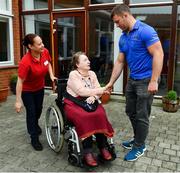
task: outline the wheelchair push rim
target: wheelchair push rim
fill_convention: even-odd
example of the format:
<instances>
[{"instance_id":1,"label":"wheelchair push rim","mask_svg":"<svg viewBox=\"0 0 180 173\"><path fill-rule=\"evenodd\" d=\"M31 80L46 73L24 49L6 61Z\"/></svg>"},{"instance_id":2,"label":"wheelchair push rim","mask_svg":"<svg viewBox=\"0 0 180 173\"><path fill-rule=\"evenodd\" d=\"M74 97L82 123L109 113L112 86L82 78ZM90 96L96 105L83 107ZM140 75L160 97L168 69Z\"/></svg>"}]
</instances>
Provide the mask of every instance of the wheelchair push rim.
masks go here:
<instances>
[{"instance_id":1,"label":"wheelchair push rim","mask_svg":"<svg viewBox=\"0 0 180 173\"><path fill-rule=\"evenodd\" d=\"M64 128L63 118L61 113L58 107L54 104L47 109L45 120L45 123L46 137L49 145L52 150L59 153L62 148L64 140L63 130Z\"/></svg>"}]
</instances>

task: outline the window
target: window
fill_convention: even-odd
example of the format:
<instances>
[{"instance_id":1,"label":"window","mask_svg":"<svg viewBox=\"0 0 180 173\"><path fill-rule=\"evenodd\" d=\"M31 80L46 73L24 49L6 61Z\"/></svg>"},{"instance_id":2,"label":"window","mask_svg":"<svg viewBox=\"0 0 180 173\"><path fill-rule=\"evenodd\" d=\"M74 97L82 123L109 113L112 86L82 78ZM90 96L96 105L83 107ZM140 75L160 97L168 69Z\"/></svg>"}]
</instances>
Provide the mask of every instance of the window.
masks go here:
<instances>
[{"instance_id":1,"label":"window","mask_svg":"<svg viewBox=\"0 0 180 173\"><path fill-rule=\"evenodd\" d=\"M146 0L148 1L140 0L130 0L130 3L134 4L137 3L151 3L164 2L172 2L172 0Z\"/></svg>"},{"instance_id":2,"label":"window","mask_svg":"<svg viewBox=\"0 0 180 173\"><path fill-rule=\"evenodd\" d=\"M154 7L136 8L132 8L131 11L134 17L137 19L141 20L141 21L146 23L153 27L157 32L163 48L164 54L163 68L161 74L161 81L159 85L159 90L157 94L158 95L163 95L166 93L167 87L167 83L168 67L168 63L170 43L170 31L171 19L171 15L172 7L170 6L163 6L161 7Z\"/></svg>"},{"instance_id":3,"label":"window","mask_svg":"<svg viewBox=\"0 0 180 173\"><path fill-rule=\"evenodd\" d=\"M5 14L9 13L13 12L12 11L11 7L12 9L11 5L12 7L12 0L0 0L0 14L3 13L7 13Z\"/></svg>"},{"instance_id":4,"label":"window","mask_svg":"<svg viewBox=\"0 0 180 173\"><path fill-rule=\"evenodd\" d=\"M174 85L174 90L176 90L179 96L180 94L180 6L178 6L178 16L177 21L178 19L178 24L177 37L176 50L175 59L176 57L175 62L175 70Z\"/></svg>"},{"instance_id":5,"label":"window","mask_svg":"<svg viewBox=\"0 0 180 173\"><path fill-rule=\"evenodd\" d=\"M123 0L91 0L91 4L97 4L108 3L112 3L123 2Z\"/></svg>"},{"instance_id":6,"label":"window","mask_svg":"<svg viewBox=\"0 0 180 173\"><path fill-rule=\"evenodd\" d=\"M0 62L4 62L9 60L10 56L9 55L9 45L8 30L9 26L8 25L8 19L6 19L0 18Z\"/></svg>"},{"instance_id":7,"label":"window","mask_svg":"<svg viewBox=\"0 0 180 173\"><path fill-rule=\"evenodd\" d=\"M11 4L11 0L1 0L0 11L0 66L12 65L13 63L14 58L13 51L13 38L12 15Z\"/></svg>"},{"instance_id":8,"label":"window","mask_svg":"<svg viewBox=\"0 0 180 173\"><path fill-rule=\"evenodd\" d=\"M42 9L47 9L48 7L48 0L23 0L22 3L23 10L27 10Z\"/></svg>"},{"instance_id":9,"label":"window","mask_svg":"<svg viewBox=\"0 0 180 173\"><path fill-rule=\"evenodd\" d=\"M114 25L110 17L110 11L102 10L99 10L95 11L91 11L90 14L90 23L89 34L89 38L91 38L89 41L89 55L91 62L91 69L96 73L100 83L107 83L109 80L112 70L113 65L114 43Z\"/></svg>"},{"instance_id":10,"label":"window","mask_svg":"<svg viewBox=\"0 0 180 173\"><path fill-rule=\"evenodd\" d=\"M47 14L37 14L35 15L26 15L25 14L24 19L25 24L24 22L25 35L29 33L35 33L39 35L42 38L44 45L49 51L50 53L50 22L49 15ZM45 84L47 86L51 86L51 81L49 77L49 74L46 75Z\"/></svg>"},{"instance_id":11,"label":"window","mask_svg":"<svg viewBox=\"0 0 180 173\"><path fill-rule=\"evenodd\" d=\"M8 9L7 0L1 0L0 10L7 11Z\"/></svg>"},{"instance_id":12,"label":"window","mask_svg":"<svg viewBox=\"0 0 180 173\"><path fill-rule=\"evenodd\" d=\"M72 69L71 62L73 53L78 51L82 50L82 44L81 40L82 36L82 22L81 18L77 16L78 17L61 17L57 19L57 36L58 40L57 44L58 48L58 66L59 72L58 76L61 76L61 78L68 78L68 76L70 72Z\"/></svg>"},{"instance_id":13,"label":"window","mask_svg":"<svg viewBox=\"0 0 180 173\"><path fill-rule=\"evenodd\" d=\"M29 33L35 33L39 35L42 39L45 46L49 51L50 49L50 22L49 15L47 14L38 14L36 15L25 15L24 18L25 24L24 22L25 30L25 35Z\"/></svg>"},{"instance_id":14,"label":"window","mask_svg":"<svg viewBox=\"0 0 180 173\"><path fill-rule=\"evenodd\" d=\"M83 7L84 6L83 2L84 4L84 0L69 0L71 1L63 0L54 0L53 6L54 4L54 9L59 9L70 8L74 8Z\"/></svg>"}]
</instances>

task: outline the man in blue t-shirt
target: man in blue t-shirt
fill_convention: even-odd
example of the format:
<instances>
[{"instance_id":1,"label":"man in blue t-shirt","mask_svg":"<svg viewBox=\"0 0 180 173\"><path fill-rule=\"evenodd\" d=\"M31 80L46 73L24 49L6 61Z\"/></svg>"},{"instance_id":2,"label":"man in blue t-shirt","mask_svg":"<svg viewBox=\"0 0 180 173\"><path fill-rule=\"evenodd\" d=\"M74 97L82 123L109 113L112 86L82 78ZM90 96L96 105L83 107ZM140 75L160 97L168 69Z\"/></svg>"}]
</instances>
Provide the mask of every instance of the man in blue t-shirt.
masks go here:
<instances>
[{"instance_id":1,"label":"man in blue t-shirt","mask_svg":"<svg viewBox=\"0 0 180 173\"><path fill-rule=\"evenodd\" d=\"M162 47L157 34L155 30L150 26L140 21L135 19L132 15L128 6L123 4L117 6L112 9L111 16L113 21L123 32L120 38L119 43L119 54L114 66L110 81L106 86L109 91L120 75L123 69L125 61L127 62L130 72L128 81L126 89L126 112L131 122L134 132L134 136L131 140L123 142L122 145L124 148L131 149L125 156L124 159L128 161L133 161L144 154L145 149L146 151L145 141L148 134L149 124L149 118L153 99L153 95L158 91L158 79L160 75L162 69L163 61L163 52Z\"/></svg>"}]
</instances>

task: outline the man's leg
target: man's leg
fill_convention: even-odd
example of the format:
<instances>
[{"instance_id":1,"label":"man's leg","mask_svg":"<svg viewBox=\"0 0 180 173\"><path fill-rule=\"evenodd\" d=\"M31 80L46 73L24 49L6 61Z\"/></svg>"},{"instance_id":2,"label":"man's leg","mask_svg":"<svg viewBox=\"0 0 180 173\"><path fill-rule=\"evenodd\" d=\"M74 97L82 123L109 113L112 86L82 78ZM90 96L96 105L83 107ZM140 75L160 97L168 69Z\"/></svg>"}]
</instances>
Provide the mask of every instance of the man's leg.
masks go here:
<instances>
[{"instance_id":1,"label":"man's leg","mask_svg":"<svg viewBox=\"0 0 180 173\"><path fill-rule=\"evenodd\" d=\"M126 113L130 120L132 125L134 134L134 138L135 138L136 130L136 103L137 97L135 91L135 89L133 85L133 80L129 79L126 89Z\"/></svg>"},{"instance_id":2,"label":"man's leg","mask_svg":"<svg viewBox=\"0 0 180 173\"><path fill-rule=\"evenodd\" d=\"M136 106L136 130L135 141L134 145L135 147L139 147L145 144L145 141L147 137L149 129L149 118L151 111L151 107L153 99L153 95L148 92L148 88L149 80L151 79L146 79L136 82L137 101Z\"/></svg>"},{"instance_id":3,"label":"man's leg","mask_svg":"<svg viewBox=\"0 0 180 173\"><path fill-rule=\"evenodd\" d=\"M145 150L146 150L145 143L146 138L148 134L149 126L149 118L151 111L151 107L153 99L153 95L149 94L147 88L148 88L149 80L151 79L143 79L145 80L135 81L134 80L134 84L136 89L137 96L136 111L135 122L136 120L135 133L134 144L132 150L128 153L127 154L124 159L128 161L134 161L139 157L143 155Z\"/></svg>"}]
</instances>

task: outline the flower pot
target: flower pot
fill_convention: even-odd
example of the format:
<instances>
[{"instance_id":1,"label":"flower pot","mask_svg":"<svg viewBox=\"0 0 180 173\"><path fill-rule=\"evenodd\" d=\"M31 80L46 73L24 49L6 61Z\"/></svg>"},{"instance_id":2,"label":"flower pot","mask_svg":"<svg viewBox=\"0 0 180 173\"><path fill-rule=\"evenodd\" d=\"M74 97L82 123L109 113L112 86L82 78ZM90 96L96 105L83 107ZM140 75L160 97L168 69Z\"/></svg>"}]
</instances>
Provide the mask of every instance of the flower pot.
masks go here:
<instances>
[{"instance_id":1,"label":"flower pot","mask_svg":"<svg viewBox=\"0 0 180 173\"><path fill-rule=\"evenodd\" d=\"M0 89L0 102L3 102L7 100L8 92L9 88L8 87L6 88Z\"/></svg>"},{"instance_id":2,"label":"flower pot","mask_svg":"<svg viewBox=\"0 0 180 173\"><path fill-rule=\"evenodd\" d=\"M179 97L178 99L174 101L170 100L165 97L162 97L163 110L167 112L177 112L177 111L179 107Z\"/></svg>"},{"instance_id":3,"label":"flower pot","mask_svg":"<svg viewBox=\"0 0 180 173\"><path fill-rule=\"evenodd\" d=\"M108 102L110 99L110 94L103 94L100 99L101 99L102 104L104 104L108 103Z\"/></svg>"}]
</instances>

